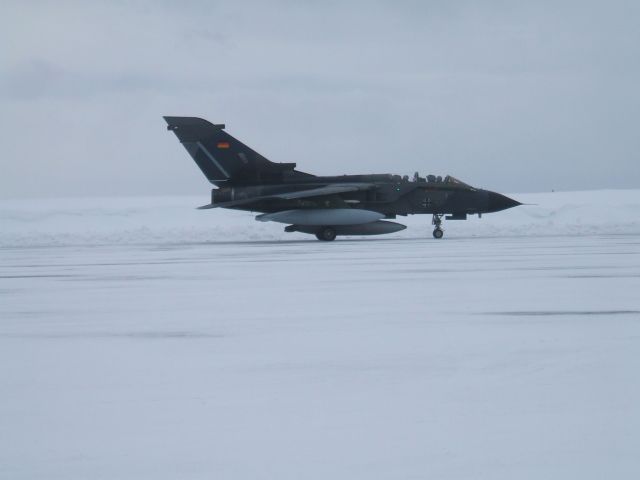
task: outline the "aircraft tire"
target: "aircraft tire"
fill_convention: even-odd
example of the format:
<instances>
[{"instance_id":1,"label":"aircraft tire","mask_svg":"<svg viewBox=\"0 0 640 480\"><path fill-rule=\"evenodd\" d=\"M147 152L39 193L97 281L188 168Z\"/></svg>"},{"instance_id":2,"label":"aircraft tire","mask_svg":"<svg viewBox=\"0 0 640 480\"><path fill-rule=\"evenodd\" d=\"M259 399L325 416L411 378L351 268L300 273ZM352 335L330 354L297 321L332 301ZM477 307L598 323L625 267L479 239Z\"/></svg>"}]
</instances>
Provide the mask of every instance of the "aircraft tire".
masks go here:
<instances>
[{"instance_id":1,"label":"aircraft tire","mask_svg":"<svg viewBox=\"0 0 640 480\"><path fill-rule=\"evenodd\" d=\"M436 239L440 239L442 238L444 233L442 229L438 228L435 228L433 232L433 237Z\"/></svg>"},{"instance_id":2,"label":"aircraft tire","mask_svg":"<svg viewBox=\"0 0 640 480\"><path fill-rule=\"evenodd\" d=\"M316 234L317 239L323 241L331 241L335 240L336 236L336 231L334 228L330 227L322 227Z\"/></svg>"}]
</instances>

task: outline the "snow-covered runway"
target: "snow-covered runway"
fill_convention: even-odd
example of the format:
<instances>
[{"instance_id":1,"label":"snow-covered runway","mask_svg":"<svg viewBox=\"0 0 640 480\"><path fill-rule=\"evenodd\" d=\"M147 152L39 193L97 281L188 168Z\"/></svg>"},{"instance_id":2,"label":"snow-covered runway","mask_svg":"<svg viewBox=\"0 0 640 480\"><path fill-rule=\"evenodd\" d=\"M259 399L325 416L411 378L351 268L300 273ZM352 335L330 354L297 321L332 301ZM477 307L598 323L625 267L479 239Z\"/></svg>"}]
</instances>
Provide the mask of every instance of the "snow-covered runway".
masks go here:
<instances>
[{"instance_id":1,"label":"snow-covered runway","mask_svg":"<svg viewBox=\"0 0 640 480\"><path fill-rule=\"evenodd\" d=\"M170 241L156 241L154 231L114 229L140 214L114 206L114 216L97 209L85 213L57 208L51 218L34 210L32 215L5 207L0 212L5 230L0 233L0 422L0 479L201 478L257 479L398 478L634 478L640 474L640 235L619 224L618 234L589 233L537 236L516 222L495 223L504 236L491 235L491 218L482 230L473 231L474 224L450 224L444 241L431 240L427 228L402 236L319 242L302 234L275 240L238 241L239 230L204 241L204 228L189 236L185 226L166 226ZM558 208L539 221L559 230L549 218L559 218Z\"/></svg>"}]
</instances>

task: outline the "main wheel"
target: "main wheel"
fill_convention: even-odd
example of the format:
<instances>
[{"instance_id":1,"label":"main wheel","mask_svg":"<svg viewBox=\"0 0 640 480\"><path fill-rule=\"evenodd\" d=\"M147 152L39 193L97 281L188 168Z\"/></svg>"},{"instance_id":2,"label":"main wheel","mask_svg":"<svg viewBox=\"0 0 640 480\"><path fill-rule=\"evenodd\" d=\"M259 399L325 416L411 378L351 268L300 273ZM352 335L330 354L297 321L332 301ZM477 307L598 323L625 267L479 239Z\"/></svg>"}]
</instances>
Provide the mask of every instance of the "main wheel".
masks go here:
<instances>
[{"instance_id":1,"label":"main wheel","mask_svg":"<svg viewBox=\"0 0 640 480\"><path fill-rule=\"evenodd\" d=\"M331 241L335 240L336 236L336 231L334 228L330 227L322 227L316 234L317 239L323 241Z\"/></svg>"},{"instance_id":2,"label":"main wheel","mask_svg":"<svg viewBox=\"0 0 640 480\"><path fill-rule=\"evenodd\" d=\"M433 232L433 237L437 239L438 239L442 238L444 233L442 229L439 228L435 228Z\"/></svg>"}]
</instances>

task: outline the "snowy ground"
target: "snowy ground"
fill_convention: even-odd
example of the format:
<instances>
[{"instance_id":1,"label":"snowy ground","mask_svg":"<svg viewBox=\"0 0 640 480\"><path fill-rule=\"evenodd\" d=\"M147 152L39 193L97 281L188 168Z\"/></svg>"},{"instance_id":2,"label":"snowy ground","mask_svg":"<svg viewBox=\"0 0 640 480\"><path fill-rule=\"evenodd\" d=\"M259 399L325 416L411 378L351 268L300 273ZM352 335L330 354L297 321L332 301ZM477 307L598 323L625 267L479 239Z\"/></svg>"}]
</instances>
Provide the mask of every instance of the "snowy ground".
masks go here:
<instances>
[{"instance_id":1,"label":"snowy ground","mask_svg":"<svg viewBox=\"0 0 640 480\"><path fill-rule=\"evenodd\" d=\"M0 202L0 478L20 479L207 478L225 479L430 478L464 479L639 478L640 467L640 191L526 194L514 198L538 204L463 222L446 222L446 239L432 240L425 216L400 220L411 228L394 235L322 243L307 235L283 233L281 225L255 223L247 213L191 210L204 200L188 198Z\"/></svg>"}]
</instances>

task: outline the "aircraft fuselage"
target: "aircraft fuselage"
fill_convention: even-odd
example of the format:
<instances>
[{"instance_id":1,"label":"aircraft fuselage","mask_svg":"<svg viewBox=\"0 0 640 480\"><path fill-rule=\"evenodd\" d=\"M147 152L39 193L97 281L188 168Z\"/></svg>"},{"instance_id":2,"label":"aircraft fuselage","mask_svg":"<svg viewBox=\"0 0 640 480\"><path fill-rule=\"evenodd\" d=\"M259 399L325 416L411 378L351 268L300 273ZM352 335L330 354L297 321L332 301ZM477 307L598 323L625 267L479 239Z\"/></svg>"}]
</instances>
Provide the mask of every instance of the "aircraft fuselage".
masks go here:
<instances>
[{"instance_id":1,"label":"aircraft fuselage","mask_svg":"<svg viewBox=\"0 0 640 480\"><path fill-rule=\"evenodd\" d=\"M314 197L294 199L270 198L247 205L229 206L234 209L268 213L283 210L314 208L358 208L385 213L386 218L393 218L397 215L404 216L414 214L446 214L456 216L497 212L520 204L501 194L460 184L447 183L443 181L430 182L425 179L411 181L398 175L384 174L373 175L354 175L314 177L308 181L296 181L292 183L263 184L255 185L226 185L212 191L212 204L284 193L308 190L329 185L343 184L354 185L359 184L368 185L373 184L372 188L321 197Z\"/></svg>"}]
</instances>

